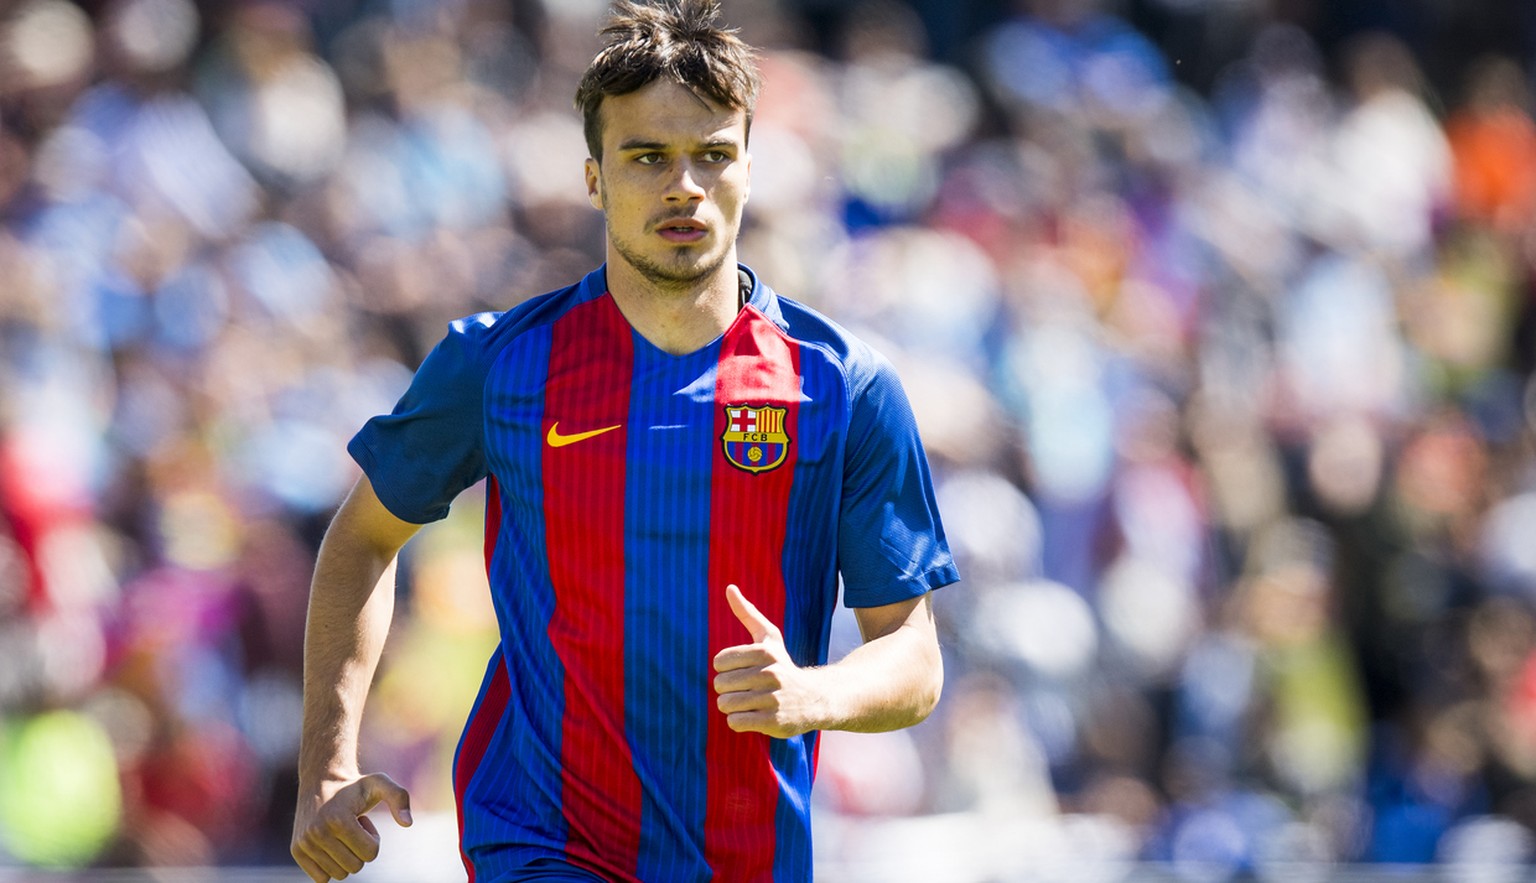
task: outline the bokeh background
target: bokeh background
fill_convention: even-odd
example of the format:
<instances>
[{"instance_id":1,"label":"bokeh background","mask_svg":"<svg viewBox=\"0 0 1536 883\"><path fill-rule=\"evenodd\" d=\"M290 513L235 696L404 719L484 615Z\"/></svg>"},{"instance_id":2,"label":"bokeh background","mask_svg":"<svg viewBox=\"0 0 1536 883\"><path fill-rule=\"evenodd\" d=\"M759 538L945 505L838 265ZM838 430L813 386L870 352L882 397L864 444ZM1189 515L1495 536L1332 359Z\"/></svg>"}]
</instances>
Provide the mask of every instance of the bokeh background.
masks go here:
<instances>
[{"instance_id":1,"label":"bokeh background","mask_svg":"<svg viewBox=\"0 0 1536 883\"><path fill-rule=\"evenodd\" d=\"M761 52L766 86L753 129L754 189L741 255L781 291L817 306L870 339L897 362L920 417L965 582L938 597L948 676L944 701L928 723L888 736L826 735L818 784L820 877L829 880L1318 879L1434 866L1481 880L1522 878L1536 851L1536 132L1531 113L1536 6L1522 0L725 0L725 14ZM296 878L288 859L307 581L324 523L356 475L343 444L368 416L388 409L448 320L566 285L601 259L602 223L584 199L574 84L595 48L601 0L109 0L0 2L0 876L30 880L40 869L193 868L191 879ZM494 636L483 583L478 488L406 550L395 628L369 709L363 758L413 789L419 832L388 831L376 879L454 880L449 758ZM844 617L835 638L845 650L857 635Z\"/></svg>"}]
</instances>

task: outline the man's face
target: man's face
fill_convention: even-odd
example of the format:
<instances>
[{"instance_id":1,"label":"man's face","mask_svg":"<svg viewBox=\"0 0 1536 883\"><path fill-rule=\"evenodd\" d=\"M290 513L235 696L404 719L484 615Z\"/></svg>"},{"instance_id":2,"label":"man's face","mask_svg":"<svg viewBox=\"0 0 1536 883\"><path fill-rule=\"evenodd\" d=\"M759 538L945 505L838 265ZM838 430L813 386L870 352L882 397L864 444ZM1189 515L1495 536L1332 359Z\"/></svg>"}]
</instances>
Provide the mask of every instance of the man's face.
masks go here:
<instances>
[{"instance_id":1,"label":"man's face","mask_svg":"<svg viewBox=\"0 0 1536 883\"><path fill-rule=\"evenodd\" d=\"M590 201L605 214L611 260L618 257L659 288L690 289L734 259L734 247L749 189L750 160L745 149L746 132L745 113L710 103L672 81L658 80L630 94L606 97L600 107L603 153L601 162L588 158L585 169Z\"/></svg>"}]
</instances>

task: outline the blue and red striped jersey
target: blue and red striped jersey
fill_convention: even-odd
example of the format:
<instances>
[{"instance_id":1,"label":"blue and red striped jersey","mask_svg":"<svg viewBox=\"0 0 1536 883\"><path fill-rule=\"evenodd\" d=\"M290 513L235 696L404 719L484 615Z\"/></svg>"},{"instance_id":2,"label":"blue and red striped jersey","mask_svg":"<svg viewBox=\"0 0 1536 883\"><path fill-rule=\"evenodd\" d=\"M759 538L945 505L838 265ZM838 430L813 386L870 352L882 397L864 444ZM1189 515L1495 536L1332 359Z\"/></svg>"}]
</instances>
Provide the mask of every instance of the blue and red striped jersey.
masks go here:
<instances>
[{"instance_id":1,"label":"blue and red striped jersey","mask_svg":"<svg viewBox=\"0 0 1536 883\"><path fill-rule=\"evenodd\" d=\"M958 579L935 505L929 472L909 404L889 362L828 320L753 279L749 301L720 339L689 355L664 353L632 330L608 294L601 267L576 285L532 299L509 311L460 319L427 358L392 414L371 419L348 446L385 505L401 519L421 524L444 516L457 493L488 477L486 561L501 637L457 750L454 772L464 857L472 881L510 880L530 864L563 863L611 880L805 880L811 878L810 801L817 734L782 740L731 731L714 701L712 658L719 650L751 640L728 606L724 587L733 582L779 626L797 665L824 665L840 577L844 604L866 608L910 599Z\"/></svg>"}]
</instances>

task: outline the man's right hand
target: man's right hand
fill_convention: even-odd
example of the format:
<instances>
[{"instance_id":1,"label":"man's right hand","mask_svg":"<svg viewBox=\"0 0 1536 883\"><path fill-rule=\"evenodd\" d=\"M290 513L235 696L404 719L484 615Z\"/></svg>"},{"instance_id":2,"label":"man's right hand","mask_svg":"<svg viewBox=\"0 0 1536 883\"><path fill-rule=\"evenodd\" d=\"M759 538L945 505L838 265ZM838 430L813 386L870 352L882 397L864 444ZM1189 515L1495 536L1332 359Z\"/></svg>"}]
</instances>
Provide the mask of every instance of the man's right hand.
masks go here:
<instances>
[{"instance_id":1,"label":"man's right hand","mask_svg":"<svg viewBox=\"0 0 1536 883\"><path fill-rule=\"evenodd\" d=\"M365 814L381 802L386 804L396 822L402 826L411 826L408 791L385 774L374 773L346 782L330 782L322 785L317 795L301 797L295 819L291 853L298 865L316 883L345 879L379 855L379 831Z\"/></svg>"}]
</instances>

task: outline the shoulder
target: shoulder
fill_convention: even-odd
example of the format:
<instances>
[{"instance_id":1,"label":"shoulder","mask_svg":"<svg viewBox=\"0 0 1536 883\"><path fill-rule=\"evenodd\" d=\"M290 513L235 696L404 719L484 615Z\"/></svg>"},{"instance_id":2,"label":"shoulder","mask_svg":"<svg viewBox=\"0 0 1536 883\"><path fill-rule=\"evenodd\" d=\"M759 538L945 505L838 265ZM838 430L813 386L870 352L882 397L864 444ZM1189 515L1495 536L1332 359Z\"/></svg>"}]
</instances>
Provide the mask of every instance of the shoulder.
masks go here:
<instances>
[{"instance_id":1,"label":"shoulder","mask_svg":"<svg viewBox=\"0 0 1536 883\"><path fill-rule=\"evenodd\" d=\"M852 396L856 396L876 382L895 382L895 370L891 362L872 344L817 310L796 300L770 290L776 313L775 320L787 336L806 350L818 354L842 375Z\"/></svg>"},{"instance_id":2,"label":"shoulder","mask_svg":"<svg viewBox=\"0 0 1536 883\"><path fill-rule=\"evenodd\" d=\"M798 344L802 355L800 370L807 387L820 387L829 380L841 387L841 394L848 410L850 423L860 437L909 431L915 425L910 403L895 366L878 347L812 307L761 286L767 294L760 306L789 338Z\"/></svg>"},{"instance_id":3,"label":"shoulder","mask_svg":"<svg viewBox=\"0 0 1536 883\"><path fill-rule=\"evenodd\" d=\"M528 333L551 324L572 307L589 297L589 277L571 286L537 295L508 310L481 312L457 319L449 323L447 330L434 355L450 355L467 364L490 365L503 350Z\"/></svg>"}]
</instances>

